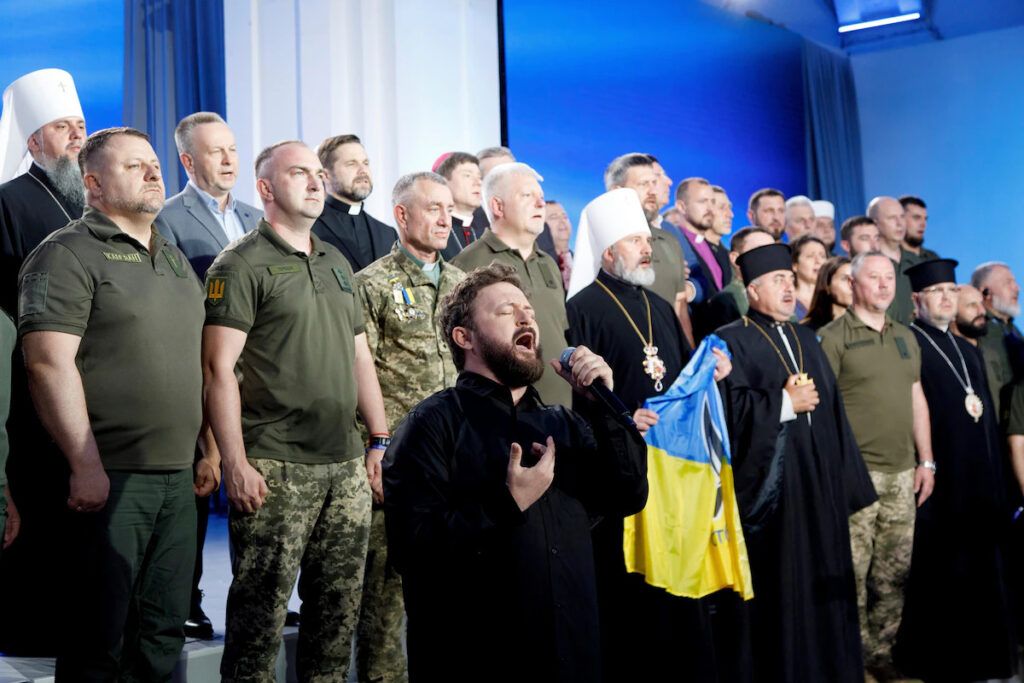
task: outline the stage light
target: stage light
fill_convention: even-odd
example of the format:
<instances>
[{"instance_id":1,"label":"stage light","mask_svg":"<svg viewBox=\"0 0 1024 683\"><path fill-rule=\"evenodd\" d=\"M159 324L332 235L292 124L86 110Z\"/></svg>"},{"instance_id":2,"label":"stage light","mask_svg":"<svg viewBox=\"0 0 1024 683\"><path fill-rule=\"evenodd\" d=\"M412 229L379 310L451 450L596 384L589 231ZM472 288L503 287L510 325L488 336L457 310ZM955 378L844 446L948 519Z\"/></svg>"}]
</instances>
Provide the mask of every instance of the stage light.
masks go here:
<instances>
[{"instance_id":1,"label":"stage light","mask_svg":"<svg viewBox=\"0 0 1024 683\"><path fill-rule=\"evenodd\" d=\"M838 33L843 33L882 26L916 20L922 16L919 12L910 13L886 18L848 24L838 28Z\"/></svg>"}]
</instances>

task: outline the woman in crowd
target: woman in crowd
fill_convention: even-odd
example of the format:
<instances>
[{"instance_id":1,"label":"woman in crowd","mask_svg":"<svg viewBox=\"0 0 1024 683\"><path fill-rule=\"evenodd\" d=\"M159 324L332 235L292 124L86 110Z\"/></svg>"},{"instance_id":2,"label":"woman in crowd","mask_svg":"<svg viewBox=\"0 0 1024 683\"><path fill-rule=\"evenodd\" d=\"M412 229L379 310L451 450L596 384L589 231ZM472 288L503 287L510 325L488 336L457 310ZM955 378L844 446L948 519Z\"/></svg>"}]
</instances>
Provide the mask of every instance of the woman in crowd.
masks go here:
<instances>
[{"instance_id":1,"label":"woman in crowd","mask_svg":"<svg viewBox=\"0 0 1024 683\"><path fill-rule=\"evenodd\" d=\"M849 258L841 256L831 258L820 267L811 304L806 316L800 321L812 329L816 330L843 314L852 302L851 271L851 262Z\"/></svg>"},{"instance_id":2,"label":"woman in crowd","mask_svg":"<svg viewBox=\"0 0 1024 683\"><path fill-rule=\"evenodd\" d=\"M810 309L815 292L819 269L828 257L828 251L824 243L819 239L811 235L802 235L791 244L793 267L796 277L796 296L797 302L795 315L798 320L805 317Z\"/></svg>"}]
</instances>

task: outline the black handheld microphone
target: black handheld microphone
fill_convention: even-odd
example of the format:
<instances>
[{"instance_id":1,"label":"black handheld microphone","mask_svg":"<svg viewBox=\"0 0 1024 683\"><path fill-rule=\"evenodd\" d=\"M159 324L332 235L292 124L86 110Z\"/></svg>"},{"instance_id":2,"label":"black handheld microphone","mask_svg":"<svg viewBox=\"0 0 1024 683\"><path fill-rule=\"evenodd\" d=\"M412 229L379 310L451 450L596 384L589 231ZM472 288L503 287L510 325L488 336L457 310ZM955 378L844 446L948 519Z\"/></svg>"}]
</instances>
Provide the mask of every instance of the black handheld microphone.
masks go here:
<instances>
[{"instance_id":1,"label":"black handheld microphone","mask_svg":"<svg viewBox=\"0 0 1024 683\"><path fill-rule=\"evenodd\" d=\"M597 378L585 390L593 397L602 403L605 407L626 424L635 428L636 426L631 413L623 403L607 386L601 378ZM569 362L577 347L566 347L560 357L560 365L565 372L571 375L571 367Z\"/></svg>"}]
</instances>

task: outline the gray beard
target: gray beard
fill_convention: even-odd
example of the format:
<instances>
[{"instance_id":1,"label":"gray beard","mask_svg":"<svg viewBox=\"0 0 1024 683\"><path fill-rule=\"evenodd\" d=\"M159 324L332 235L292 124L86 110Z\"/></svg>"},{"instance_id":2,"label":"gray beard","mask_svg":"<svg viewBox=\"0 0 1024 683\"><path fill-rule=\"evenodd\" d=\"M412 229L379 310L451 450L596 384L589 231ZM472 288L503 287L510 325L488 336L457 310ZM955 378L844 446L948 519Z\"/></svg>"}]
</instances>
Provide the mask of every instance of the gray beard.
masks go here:
<instances>
[{"instance_id":1,"label":"gray beard","mask_svg":"<svg viewBox=\"0 0 1024 683\"><path fill-rule=\"evenodd\" d=\"M1009 301L1004 301L1001 297L993 296L992 305L991 303L992 309L998 313L1011 318L1017 318L1020 314L1020 308L1019 304Z\"/></svg>"},{"instance_id":2,"label":"gray beard","mask_svg":"<svg viewBox=\"0 0 1024 683\"><path fill-rule=\"evenodd\" d=\"M614 258L613 269L613 275L626 282L633 285L645 287L649 287L653 285L655 281L655 273L653 268L644 268L640 267L630 270L625 267L624 259L620 255L616 254Z\"/></svg>"},{"instance_id":3,"label":"gray beard","mask_svg":"<svg viewBox=\"0 0 1024 683\"><path fill-rule=\"evenodd\" d=\"M45 174L58 193L70 203L76 206L82 206L85 202L85 190L80 169L77 162L73 162L65 156L57 157L52 169L44 169Z\"/></svg>"}]
</instances>

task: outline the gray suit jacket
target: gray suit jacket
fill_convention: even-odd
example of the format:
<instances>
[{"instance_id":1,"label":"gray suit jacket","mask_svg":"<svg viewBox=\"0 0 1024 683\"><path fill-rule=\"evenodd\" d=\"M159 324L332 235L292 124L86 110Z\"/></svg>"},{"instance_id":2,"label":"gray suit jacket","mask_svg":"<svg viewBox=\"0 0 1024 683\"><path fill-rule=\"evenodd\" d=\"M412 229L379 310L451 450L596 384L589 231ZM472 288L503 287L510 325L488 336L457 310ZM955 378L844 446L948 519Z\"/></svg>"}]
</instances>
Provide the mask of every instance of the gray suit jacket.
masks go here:
<instances>
[{"instance_id":1,"label":"gray suit jacket","mask_svg":"<svg viewBox=\"0 0 1024 683\"><path fill-rule=\"evenodd\" d=\"M178 246L187 257L197 275L202 280L216 256L228 245L228 239L219 223L191 185L187 185L183 191L168 199L155 221L158 231L171 242ZM263 214L261 210L237 200L235 209L244 230L248 232L255 228Z\"/></svg>"}]
</instances>

